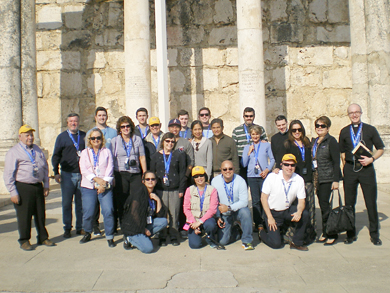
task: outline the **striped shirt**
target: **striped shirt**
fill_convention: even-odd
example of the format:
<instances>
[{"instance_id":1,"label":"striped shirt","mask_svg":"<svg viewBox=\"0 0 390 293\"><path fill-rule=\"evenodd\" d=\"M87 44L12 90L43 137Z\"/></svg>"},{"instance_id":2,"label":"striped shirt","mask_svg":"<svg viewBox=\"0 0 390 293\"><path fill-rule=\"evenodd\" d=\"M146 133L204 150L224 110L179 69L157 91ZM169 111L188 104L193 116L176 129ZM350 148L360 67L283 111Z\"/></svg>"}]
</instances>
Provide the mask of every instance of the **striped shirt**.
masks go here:
<instances>
[{"instance_id":1,"label":"striped shirt","mask_svg":"<svg viewBox=\"0 0 390 293\"><path fill-rule=\"evenodd\" d=\"M235 141L238 153L238 156L241 157L245 146L252 143L251 137L249 141L248 141L244 127L244 123L234 129L232 135L232 137ZM260 126L262 131L262 136L261 134L260 140L263 140L268 141L267 135L265 131L264 127ZM249 128L251 127L247 127L248 134L250 135L249 132ZM252 124L255 125L257 124Z\"/></svg>"}]
</instances>

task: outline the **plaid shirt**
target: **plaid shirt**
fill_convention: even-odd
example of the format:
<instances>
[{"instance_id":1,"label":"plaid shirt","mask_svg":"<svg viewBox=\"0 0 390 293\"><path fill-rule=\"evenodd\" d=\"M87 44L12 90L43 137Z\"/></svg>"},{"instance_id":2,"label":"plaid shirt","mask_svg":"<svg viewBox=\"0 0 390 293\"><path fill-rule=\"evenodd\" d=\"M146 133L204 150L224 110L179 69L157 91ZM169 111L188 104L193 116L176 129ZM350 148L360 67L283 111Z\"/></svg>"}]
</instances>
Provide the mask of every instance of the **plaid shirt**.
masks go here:
<instances>
[{"instance_id":1,"label":"plaid shirt","mask_svg":"<svg viewBox=\"0 0 390 293\"><path fill-rule=\"evenodd\" d=\"M244 127L244 123L234 129L232 135L232 137L235 141L238 153L238 156L241 157L245 146L252 143L252 139L248 140L250 141L248 142ZM262 134L259 140L263 140L268 141L267 135L264 128L261 125ZM248 135L249 133L249 127L247 127ZM252 124L255 125L257 124Z\"/></svg>"}]
</instances>

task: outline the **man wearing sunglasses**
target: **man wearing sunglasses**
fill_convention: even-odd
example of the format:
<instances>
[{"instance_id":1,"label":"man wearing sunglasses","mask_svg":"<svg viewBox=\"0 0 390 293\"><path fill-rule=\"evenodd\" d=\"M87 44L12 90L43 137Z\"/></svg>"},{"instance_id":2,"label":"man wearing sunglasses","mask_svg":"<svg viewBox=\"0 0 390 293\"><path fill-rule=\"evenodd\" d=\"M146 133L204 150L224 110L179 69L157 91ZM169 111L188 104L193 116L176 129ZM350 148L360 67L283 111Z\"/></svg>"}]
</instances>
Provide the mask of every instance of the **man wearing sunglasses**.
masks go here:
<instances>
[{"instance_id":1,"label":"man wearing sunglasses","mask_svg":"<svg viewBox=\"0 0 390 293\"><path fill-rule=\"evenodd\" d=\"M369 219L369 230L371 241L375 246L383 244L379 237L379 221L377 207L377 188L375 170L373 165L374 161L380 158L384 152L384 144L376 128L368 124L361 122L362 108L357 104L351 104L347 110L351 124L343 128L340 133L339 140L339 144L342 162L343 162L345 205L349 205L355 208L357 196L357 188L359 183L361 185ZM360 142L363 144L372 152L374 145L377 151L371 156L361 156L357 159L352 153L353 150ZM347 231L347 237L344 242L346 244L352 244L356 239L356 228L352 231Z\"/></svg>"},{"instance_id":2,"label":"man wearing sunglasses","mask_svg":"<svg viewBox=\"0 0 390 293\"><path fill-rule=\"evenodd\" d=\"M206 107L203 107L199 109L198 115L198 119L202 122L203 128L203 136L207 138L211 138L213 135L212 131L211 130L211 126L209 122L211 117L211 113L210 109Z\"/></svg>"},{"instance_id":3,"label":"man wearing sunglasses","mask_svg":"<svg viewBox=\"0 0 390 293\"><path fill-rule=\"evenodd\" d=\"M296 157L291 154L285 154L282 158L281 169L278 174L273 173L268 175L263 184L262 191L261 200L265 214L265 219L267 231L262 227L259 228L259 239L272 248L282 248L284 244L282 238L280 231L281 226L285 224L291 225L296 222L296 229L293 237L293 241L290 244L290 249L296 249L302 251L308 251L307 247L303 245L304 234L309 218L309 213L305 209L305 202L306 196L304 179L294 172L297 162ZM298 198L298 205L294 204Z\"/></svg>"},{"instance_id":4,"label":"man wearing sunglasses","mask_svg":"<svg viewBox=\"0 0 390 293\"><path fill-rule=\"evenodd\" d=\"M143 141L144 143L146 160L147 164L147 167L149 170L150 166L151 157L159 148L160 142L162 137L164 133L161 130L161 123L159 118L157 117L152 117L149 119L149 123L150 131L144 139Z\"/></svg>"},{"instance_id":5,"label":"man wearing sunglasses","mask_svg":"<svg viewBox=\"0 0 390 293\"><path fill-rule=\"evenodd\" d=\"M243 150L245 146L252 143L250 134L249 129L254 124L255 114L255 110L250 107L246 107L243 112L244 124L240 125L233 130L232 137L236 144L240 165L240 171L239 175L247 181L247 168L242 166L241 161ZM260 140L267 141L267 136L264 128L261 125L261 135Z\"/></svg>"}]
</instances>

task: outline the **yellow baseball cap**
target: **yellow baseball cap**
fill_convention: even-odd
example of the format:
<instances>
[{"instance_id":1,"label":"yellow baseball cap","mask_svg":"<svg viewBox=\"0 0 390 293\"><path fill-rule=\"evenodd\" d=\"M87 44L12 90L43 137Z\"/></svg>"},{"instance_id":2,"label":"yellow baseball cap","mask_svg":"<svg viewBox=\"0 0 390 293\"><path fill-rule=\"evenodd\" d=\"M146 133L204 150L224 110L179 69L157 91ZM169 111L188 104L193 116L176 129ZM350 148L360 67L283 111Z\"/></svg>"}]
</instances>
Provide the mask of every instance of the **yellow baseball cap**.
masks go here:
<instances>
[{"instance_id":1,"label":"yellow baseball cap","mask_svg":"<svg viewBox=\"0 0 390 293\"><path fill-rule=\"evenodd\" d=\"M161 124L159 123L161 123L158 117L151 117L149 120L149 125Z\"/></svg>"},{"instance_id":2,"label":"yellow baseball cap","mask_svg":"<svg viewBox=\"0 0 390 293\"><path fill-rule=\"evenodd\" d=\"M296 157L292 154L286 154L282 157L282 161L287 161L291 160L295 162L296 164L297 162Z\"/></svg>"},{"instance_id":3,"label":"yellow baseball cap","mask_svg":"<svg viewBox=\"0 0 390 293\"><path fill-rule=\"evenodd\" d=\"M195 166L192 170L192 176L199 175L204 175L205 173L205 171L203 167L201 166Z\"/></svg>"},{"instance_id":4,"label":"yellow baseball cap","mask_svg":"<svg viewBox=\"0 0 390 293\"><path fill-rule=\"evenodd\" d=\"M34 133L35 129L34 129L30 126L26 124L22 126L21 126L19 130L19 134L24 133L31 131L33 131Z\"/></svg>"}]
</instances>

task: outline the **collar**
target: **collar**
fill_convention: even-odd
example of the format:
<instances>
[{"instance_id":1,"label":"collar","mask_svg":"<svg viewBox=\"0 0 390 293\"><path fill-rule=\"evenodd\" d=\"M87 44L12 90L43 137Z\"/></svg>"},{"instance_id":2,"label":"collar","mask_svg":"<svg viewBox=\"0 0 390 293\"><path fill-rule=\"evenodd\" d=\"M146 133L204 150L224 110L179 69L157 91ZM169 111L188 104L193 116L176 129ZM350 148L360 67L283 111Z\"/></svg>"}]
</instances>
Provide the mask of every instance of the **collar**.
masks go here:
<instances>
[{"instance_id":1,"label":"collar","mask_svg":"<svg viewBox=\"0 0 390 293\"><path fill-rule=\"evenodd\" d=\"M222 179L224 183L229 184L233 182L235 180L236 174L233 174L233 177L231 181L230 182L226 182L223 175L221 174Z\"/></svg>"},{"instance_id":2,"label":"collar","mask_svg":"<svg viewBox=\"0 0 390 293\"><path fill-rule=\"evenodd\" d=\"M281 169L278 174L277 174L279 178L280 178L285 182L287 183L291 181L292 182L296 181L296 173L294 172L291 178L289 179L291 180L285 181L285 180L283 176L283 172Z\"/></svg>"}]
</instances>

